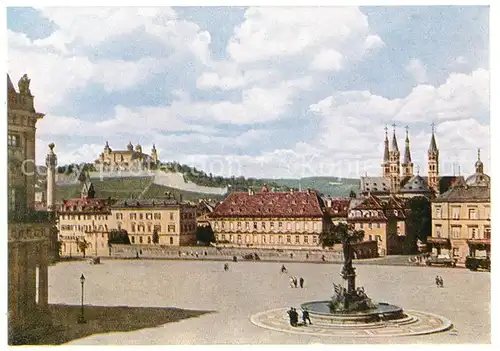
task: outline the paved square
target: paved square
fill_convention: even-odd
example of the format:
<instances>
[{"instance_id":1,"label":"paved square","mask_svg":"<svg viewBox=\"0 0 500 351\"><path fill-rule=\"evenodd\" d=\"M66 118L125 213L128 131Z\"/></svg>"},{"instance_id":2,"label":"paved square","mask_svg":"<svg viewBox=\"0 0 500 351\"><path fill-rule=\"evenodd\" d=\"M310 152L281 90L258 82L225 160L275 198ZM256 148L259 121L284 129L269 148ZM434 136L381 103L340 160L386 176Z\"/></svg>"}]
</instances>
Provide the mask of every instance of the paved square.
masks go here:
<instances>
[{"instance_id":1,"label":"paved square","mask_svg":"<svg viewBox=\"0 0 500 351\"><path fill-rule=\"evenodd\" d=\"M293 334L265 329L251 324L250 316L271 309L295 307L306 301L327 299L332 293L332 282L341 283L339 264L286 263L288 274L280 273L281 263L257 262L231 262L229 272L223 271L223 262L140 260L104 260L101 265L90 265L84 261L61 263L49 268L49 302L79 305L80 301L80 274L85 274L85 304L105 306L168 307L202 310L211 310L216 312L159 327L124 333L102 334L76 340L72 344L126 344L130 345L203 344L230 344L379 343L490 343L490 273L453 268L358 265L356 269L358 275L357 284L364 286L367 293L373 300L395 304L409 310L426 311L448 318L455 325L453 330L435 334L409 337L383 338L356 338ZM305 277L305 289L290 288L289 276ZM436 275L444 277L444 288L437 288L433 282Z\"/></svg>"}]
</instances>

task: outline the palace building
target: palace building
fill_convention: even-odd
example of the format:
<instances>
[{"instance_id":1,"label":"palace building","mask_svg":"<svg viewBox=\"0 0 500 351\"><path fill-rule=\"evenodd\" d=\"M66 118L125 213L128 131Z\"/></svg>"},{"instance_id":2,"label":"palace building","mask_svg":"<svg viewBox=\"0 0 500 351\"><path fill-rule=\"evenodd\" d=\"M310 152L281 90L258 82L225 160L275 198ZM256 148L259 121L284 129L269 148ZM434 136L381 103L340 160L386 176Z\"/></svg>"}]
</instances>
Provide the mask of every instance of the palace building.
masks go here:
<instances>
[{"instance_id":1,"label":"palace building","mask_svg":"<svg viewBox=\"0 0 500 351\"><path fill-rule=\"evenodd\" d=\"M134 147L130 141L125 150L112 150L107 141L104 150L95 161L94 164L97 169L112 170L138 170L154 168L159 164L158 154L154 143L150 155L143 153L142 146L138 144Z\"/></svg>"},{"instance_id":2,"label":"palace building","mask_svg":"<svg viewBox=\"0 0 500 351\"><path fill-rule=\"evenodd\" d=\"M438 149L433 126L431 140L427 154L428 158L428 169L427 176L420 176L417 166L417 174L415 174L411 154L408 127L406 127L405 149L402 163L395 130L395 124L393 124L393 134L390 146L386 126L385 131L384 150L382 166L382 177L377 177L365 176L360 178L360 195L365 196L371 194L381 197L387 197L391 194L396 194L401 197L405 197L409 198L417 196L424 196L428 198L432 198L444 192L449 189L451 183L461 177L449 176L441 176L439 172L439 149Z\"/></svg>"},{"instance_id":3,"label":"palace building","mask_svg":"<svg viewBox=\"0 0 500 351\"><path fill-rule=\"evenodd\" d=\"M490 177L484 173L484 167L480 157L480 152L478 149L478 159L475 164L475 173L463 181L457 181L451 189L432 200L432 235L427 239L435 254L446 254L455 259L460 263L464 263L468 256L473 257L477 256L489 257L491 249L491 226Z\"/></svg>"},{"instance_id":4,"label":"palace building","mask_svg":"<svg viewBox=\"0 0 500 351\"><path fill-rule=\"evenodd\" d=\"M8 128L8 318L9 344L16 344L22 342L22 334L44 326L50 325L51 321L48 305L48 264L57 259L57 232L55 218L51 212L41 211L35 211L35 154L36 126L37 121L44 117L43 113L37 112L34 106L34 98L30 90L30 79L25 75L18 81L18 92L7 74L7 82L8 102L7 106ZM46 160L48 167L55 167L56 158L52 150L55 146L51 144L49 153ZM48 197L53 198L53 189L48 189ZM54 209L49 206L49 210Z\"/></svg>"},{"instance_id":5,"label":"palace building","mask_svg":"<svg viewBox=\"0 0 500 351\"><path fill-rule=\"evenodd\" d=\"M265 185L258 193L251 190L247 192L233 192L209 214L211 226L217 241L217 245L233 247L246 247L287 249L306 248L319 248L319 236L327 226L328 218L323 211L324 203L317 192L309 189L306 191L272 192Z\"/></svg>"}]
</instances>

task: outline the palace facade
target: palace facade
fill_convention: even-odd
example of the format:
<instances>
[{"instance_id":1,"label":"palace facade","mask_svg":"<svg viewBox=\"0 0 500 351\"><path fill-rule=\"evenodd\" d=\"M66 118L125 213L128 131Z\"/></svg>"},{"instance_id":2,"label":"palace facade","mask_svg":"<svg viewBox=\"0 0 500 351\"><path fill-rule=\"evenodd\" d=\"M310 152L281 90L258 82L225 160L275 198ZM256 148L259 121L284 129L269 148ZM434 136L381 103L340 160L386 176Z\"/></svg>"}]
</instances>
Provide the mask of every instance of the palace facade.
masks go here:
<instances>
[{"instance_id":1,"label":"palace facade","mask_svg":"<svg viewBox=\"0 0 500 351\"><path fill-rule=\"evenodd\" d=\"M485 257L489 257L491 249L491 224L490 177L484 173L484 167L478 150L478 159L475 165L475 173L467 178L465 182L459 181L450 189L432 201L432 235L427 239L434 253L448 255L459 263L465 263L467 256L473 257L477 255Z\"/></svg>"},{"instance_id":2,"label":"palace facade","mask_svg":"<svg viewBox=\"0 0 500 351\"><path fill-rule=\"evenodd\" d=\"M34 105L34 98L29 88L30 80L25 74L18 82L18 92L7 74L7 82L8 102L7 106L8 124L8 317L9 343L19 343L23 333L50 324L51 320L48 308L48 264L57 258L57 235L55 219L50 212L37 212L34 207L35 199L35 154L36 124L39 119L43 118L44 114L36 111ZM48 156L47 162L53 162L52 158Z\"/></svg>"},{"instance_id":3,"label":"palace facade","mask_svg":"<svg viewBox=\"0 0 500 351\"><path fill-rule=\"evenodd\" d=\"M211 226L217 241L217 245L233 247L248 247L281 249L318 248L320 235L326 227L328 222L323 210L324 205L318 193L314 190L282 192L271 192L265 185L258 193L251 190L247 192L233 192L209 214Z\"/></svg>"}]
</instances>

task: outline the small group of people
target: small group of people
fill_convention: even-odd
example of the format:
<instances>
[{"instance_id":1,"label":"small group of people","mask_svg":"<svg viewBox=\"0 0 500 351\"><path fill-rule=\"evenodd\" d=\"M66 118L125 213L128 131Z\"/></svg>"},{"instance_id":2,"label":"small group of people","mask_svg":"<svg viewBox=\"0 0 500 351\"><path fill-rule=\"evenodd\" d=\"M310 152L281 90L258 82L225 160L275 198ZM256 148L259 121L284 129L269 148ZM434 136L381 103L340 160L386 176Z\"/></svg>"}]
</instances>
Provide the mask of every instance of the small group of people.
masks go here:
<instances>
[{"instance_id":1,"label":"small group of people","mask_svg":"<svg viewBox=\"0 0 500 351\"><path fill-rule=\"evenodd\" d=\"M296 277L292 276L291 278L290 276L290 286L293 288L298 288L299 284L301 289L302 288L304 287L304 282L305 282L304 278L300 277L300 278L298 281Z\"/></svg>"},{"instance_id":2,"label":"small group of people","mask_svg":"<svg viewBox=\"0 0 500 351\"><path fill-rule=\"evenodd\" d=\"M298 322L299 315L297 311L294 307L291 307L289 311L287 311L288 315L289 315L290 325L294 327L296 327L299 325ZM307 320L311 326L312 323L310 319L309 312L306 310L302 310L302 315L303 325L307 325Z\"/></svg>"},{"instance_id":3,"label":"small group of people","mask_svg":"<svg viewBox=\"0 0 500 351\"><path fill-rule=\"evenodd\" d=\"M436 276L435 278L435 282L437 287L442 287L440 288L444 287L444 282L442 277L440 276Z\"/></svg>"}]
</instances>

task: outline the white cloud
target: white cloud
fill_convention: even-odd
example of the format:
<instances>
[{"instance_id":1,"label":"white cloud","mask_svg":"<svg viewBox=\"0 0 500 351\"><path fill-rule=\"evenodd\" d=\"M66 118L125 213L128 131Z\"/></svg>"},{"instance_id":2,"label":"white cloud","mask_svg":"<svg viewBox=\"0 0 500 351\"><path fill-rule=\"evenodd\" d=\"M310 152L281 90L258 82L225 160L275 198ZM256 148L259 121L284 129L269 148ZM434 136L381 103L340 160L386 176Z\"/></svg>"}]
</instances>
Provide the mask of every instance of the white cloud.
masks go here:
<instances>
[{"instance_id":1,"label":"white cloud","mask_svg":"<svg viewBox=\"0 0 500 351\"><path fill-rule=\"evenodd\" d=\"M428 79L426 66L424 65L420 59L413 59L409 61L409 62L405 67L405 69L408 73L412 75L413 78L418 84L427 82Z\"/></svg>"},{"instance_id":2,"label":"white cloud","mask_svg":"<svg viewBox=\"0 0 500 351\"><path fill-rule=\"evenodd\" d=\"M324 71L339 71L342 67L344 56L336 50L330 49L325 50L321 50L314 58L311 64L311 68L315 70Z\"/></svg>"},{"instance_id":3,"label":"white cloud","mask_svg":"<svg viewBox=\"0 0 500 351\"><path fill-rule=\"evenodd\" d=\"M227 50L233 60L239 63L247 63L271 60L279 61L284 58L306 54L315 56L319 54L313 67L326 69L327 65L325 61L329 58L334 58L335 63L340 61L339 54L344 59L357 59L363 56L367 50L381 46L382 40L376 35L371 33L366 16L357 7L317 7L305 8L281 7L266 7L262 8L249 8L245 13L245 21L235 29L234 34L228 43ZM338 64L331 64L332 69L337 69ZM322 53L320 47L328 51Z\"/></svg>"}]
</instances>

